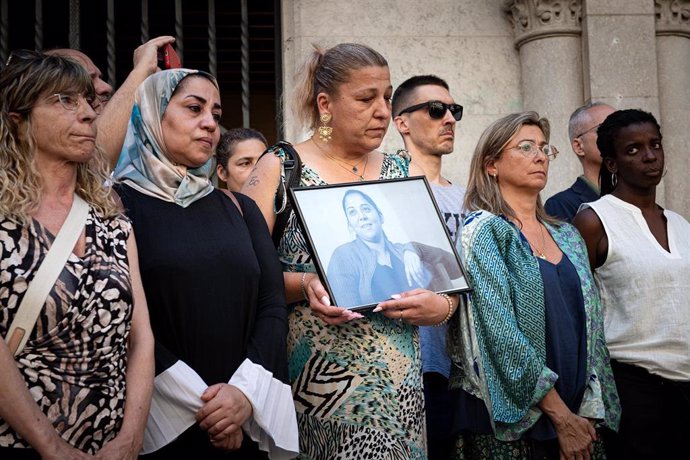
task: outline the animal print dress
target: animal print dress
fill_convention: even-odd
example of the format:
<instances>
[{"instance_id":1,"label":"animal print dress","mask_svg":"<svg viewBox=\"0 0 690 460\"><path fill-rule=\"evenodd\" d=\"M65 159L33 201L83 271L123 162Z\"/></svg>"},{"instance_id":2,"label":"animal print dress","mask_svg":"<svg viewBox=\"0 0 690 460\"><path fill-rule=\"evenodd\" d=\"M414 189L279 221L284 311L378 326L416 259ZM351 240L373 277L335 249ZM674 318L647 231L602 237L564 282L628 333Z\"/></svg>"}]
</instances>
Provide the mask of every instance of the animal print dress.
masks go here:
<instances>
[{"instance_id":1,"label":"animal print dress","mask_svg":"<svg viewBox=\"0 0 690 460\"><path fill-rule=\"evenodd\" d=\"M426 459L426 442L420 353L417 327L390 319L378 313L366 313L364 318L331 327L314 315L306 303L291 306L289 314L288 353L290 374L300 433L300 459ZM316 271L308 248L293 212L289 219L279 247L279 255L286 271ZM409 159L398 155L385 154L380 179L400 178L408 175ZM327 185L306 163L302 171L300 186Z\"/></svg>"},{"instance_id":2,"label":"animal print dress","mask_svg":"<svg viewBox=\"0 0 690 460\"><path fill-rule=\"evenodd\" d=\"M36 403L62 437L72 445L88 453L94 453L119 432L124 414L127 341L131 324L132 300L127 251L127 239L131 230L130 222L124 217L101 219L91 209L86 224L86 251L83 257L71 254L53 289L50 293L25 347L15 359L19 370ZM0 336L5 337L19 305L54 239L35 219L29 226L19 225L0 216ZM30 446L4 420L0 419L0 447L24 448Z\"/></svg>"}]
</instances>

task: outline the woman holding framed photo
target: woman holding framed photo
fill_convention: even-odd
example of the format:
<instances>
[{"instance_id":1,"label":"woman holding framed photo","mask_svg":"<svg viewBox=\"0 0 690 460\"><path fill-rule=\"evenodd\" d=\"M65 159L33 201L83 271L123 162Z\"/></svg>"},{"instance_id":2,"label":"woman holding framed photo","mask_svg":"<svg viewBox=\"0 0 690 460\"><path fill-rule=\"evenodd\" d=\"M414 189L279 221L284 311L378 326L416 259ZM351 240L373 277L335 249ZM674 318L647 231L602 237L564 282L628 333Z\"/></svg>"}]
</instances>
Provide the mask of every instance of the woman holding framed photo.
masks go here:
<instances>
[{"instance_id":1,"label":"woman holding framed photo","mask_svg":"<svg viewBox=\"0 0 690 460\"><path fill-rule=\"evenodd\" d=\"M283 264L287 301L293 303L289 316L288 346L290 373L300 432L300 450L306 458L426 458L420 355L416 324L440 324L453 313L459 300L421 289L400 293L400 298L381 303L381 312L362 314L331 306L326 290L316 274L313 260L295 215L291 213L279 245L279 256ZM295 113L304 125L313 130L313 136L295 146L303 164L299 186L310 186L407 177L412 169L409 157L379 152L379 148L390 122L392 89L388 64L378 52L364 45L344 43L327 50L313 50L304 67L296 93ZM276 221L274 201L278 188L284 186L285 174L282 168L286 153L276 148L276 155L264 155L242 191L257 201L271 229Z\"/></svg>"},{"instance_id":2,"label":"woman holding framed photo","mask_svg":"<svg viewBox=\"0 0 690 460\"><path fill-rule=\"evenodd\" d=\"M462 433L457 444L457 458L562 459L599 458L603 451L595 428L599 423L616 430L620 411L604 339L601 305L590 269L584 243L574 226L553 219L545 213L539 194L546 185L550 161L559 153L549 142L549 123L534 111L509 115L492 123L481 136L473 155L465 203L468 212L462 232L462 252L473 291L469 303L451 323L448 342L453 366L450 380L452 386L463 388L457 427Z\"/></svg>"}]
</instances>

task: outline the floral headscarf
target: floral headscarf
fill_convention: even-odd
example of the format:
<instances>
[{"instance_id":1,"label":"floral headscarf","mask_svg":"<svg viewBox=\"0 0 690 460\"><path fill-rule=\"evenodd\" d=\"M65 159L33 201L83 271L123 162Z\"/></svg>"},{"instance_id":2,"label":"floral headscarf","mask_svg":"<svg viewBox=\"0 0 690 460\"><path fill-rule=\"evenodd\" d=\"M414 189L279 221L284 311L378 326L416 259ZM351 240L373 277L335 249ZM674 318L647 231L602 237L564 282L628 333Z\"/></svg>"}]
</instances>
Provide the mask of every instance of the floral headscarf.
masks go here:
<instances>
[{"instance_id":1,"label":"floral headscarf","mask_svg":"<svg viewBox=\"0 0 690 460\"><path fill-rule=\"evenodd\" d=\"M187 69L171 69L155 73L147 78L139 87L135 95L135 102L118 164L114 173L115 180L126 184L144 194L186 207L212 192L213 186L210 180L212 169L212 158L199 168L178 168L167 156L167 149L164 143L161 124L162 118L175 89L184 78L200 71Z\"/></svg>"}]
</instances>

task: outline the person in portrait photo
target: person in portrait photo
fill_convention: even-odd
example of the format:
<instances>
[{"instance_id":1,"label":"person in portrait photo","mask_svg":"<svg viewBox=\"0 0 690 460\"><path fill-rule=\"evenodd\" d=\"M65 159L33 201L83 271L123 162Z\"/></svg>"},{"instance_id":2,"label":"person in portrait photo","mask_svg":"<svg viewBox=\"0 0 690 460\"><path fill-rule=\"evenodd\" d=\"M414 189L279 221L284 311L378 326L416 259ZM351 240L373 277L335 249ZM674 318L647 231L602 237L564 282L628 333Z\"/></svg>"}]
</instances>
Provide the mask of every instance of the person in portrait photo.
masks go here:
<instances>
[{"instance_id":1,"label":"person in portrait photo","mask_svg":"<svg viewBox=\"0 0 690 460\"><path fill-rule=\"evenodd\" d=\"M389 240L383 228L385 221L383 213L369 195L356 189L348 189L342 199L342 208L347 220L349 230L355 236L353 240L338 246L334 251L328 264L327 276L337 304L346 307L352 307L372 304L388 299L397 294L419 288L440 291L451 289L453 285L452 280L460 278L462 274L454 254L437 247L417 242L395 243Z\"/></svg>"}]
</instances>

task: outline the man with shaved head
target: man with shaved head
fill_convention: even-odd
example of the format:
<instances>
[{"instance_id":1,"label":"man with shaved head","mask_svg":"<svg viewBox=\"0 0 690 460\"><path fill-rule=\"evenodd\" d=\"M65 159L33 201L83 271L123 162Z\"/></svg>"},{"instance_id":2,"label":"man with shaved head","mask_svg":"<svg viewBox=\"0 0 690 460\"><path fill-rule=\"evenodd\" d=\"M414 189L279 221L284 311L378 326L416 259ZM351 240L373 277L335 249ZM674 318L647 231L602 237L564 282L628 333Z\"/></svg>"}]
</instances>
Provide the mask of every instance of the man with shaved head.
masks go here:
<instances>
[{"instance_id":1,"label":"man with shaved head","mask_svg":"<svg viewBox=\"0 0 690 460\"><path fill-rule=\"evenodd\" d=\"M572 148L582 165L583 169L583 175L579 176L573 185L569 188L556 194L547 200L545 204L545 210L552 216L565 221L571 222L582 203L594 201L599 198L599 173L602 160L597 144L597 130L606 117L615 111L611 106L600 102L593 102L580 107L573 112L569 121L569 136Z\"/></svg>"}]
</instances>

